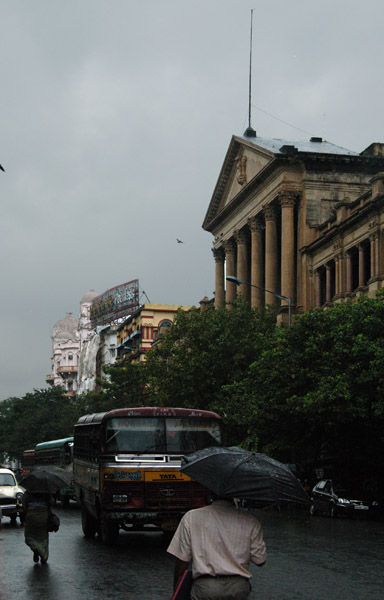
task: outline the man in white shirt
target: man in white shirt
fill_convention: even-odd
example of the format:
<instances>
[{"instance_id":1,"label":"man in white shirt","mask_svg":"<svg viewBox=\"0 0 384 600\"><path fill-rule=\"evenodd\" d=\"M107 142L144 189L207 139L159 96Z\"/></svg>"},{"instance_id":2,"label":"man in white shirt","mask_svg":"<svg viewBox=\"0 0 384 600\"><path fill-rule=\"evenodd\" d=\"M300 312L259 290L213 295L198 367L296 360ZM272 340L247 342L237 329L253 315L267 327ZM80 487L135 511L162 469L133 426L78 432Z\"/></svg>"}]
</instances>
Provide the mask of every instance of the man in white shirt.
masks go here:
<instances>
[{"instance_id":1,"label":"man in white shirt","mask_svg":"<svg viewBox=\"0 0 384 600\"><path fill-rule=\"evenodd\" d=\"M234 507L231 501L224 499L217 499L209 506L192 510L185 514L180 523L168 548L168 552L176 557L174 584L175 588L181 576L188 567L189 562L192 561L192 572L193 582L191 596L191 600L245 600L249 595L251 590L250 581L251 575L248 569L250 561L261 567L266 561L266 550L261 525L253 515Z\"/></svg>"}]
</instances>

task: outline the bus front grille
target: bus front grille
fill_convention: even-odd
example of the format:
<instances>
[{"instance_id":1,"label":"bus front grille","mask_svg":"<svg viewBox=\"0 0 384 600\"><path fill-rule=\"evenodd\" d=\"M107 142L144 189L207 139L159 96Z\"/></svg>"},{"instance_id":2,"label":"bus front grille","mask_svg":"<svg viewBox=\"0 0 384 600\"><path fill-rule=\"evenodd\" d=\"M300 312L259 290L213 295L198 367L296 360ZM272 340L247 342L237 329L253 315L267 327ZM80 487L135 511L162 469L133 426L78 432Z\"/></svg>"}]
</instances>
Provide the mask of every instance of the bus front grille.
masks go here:
<instances>
[{"instance_id":1,"label":"bus front grille","mask_svg":"<svg viewBox=\"0 0 384 600\"><path fill-rule=\"evenodd\" d=\"M146 505L149 510L172 508L192 508L206 503L207 490L202 486L194 482L179 482L146 483Z\"/></svg>"}]
</instances>

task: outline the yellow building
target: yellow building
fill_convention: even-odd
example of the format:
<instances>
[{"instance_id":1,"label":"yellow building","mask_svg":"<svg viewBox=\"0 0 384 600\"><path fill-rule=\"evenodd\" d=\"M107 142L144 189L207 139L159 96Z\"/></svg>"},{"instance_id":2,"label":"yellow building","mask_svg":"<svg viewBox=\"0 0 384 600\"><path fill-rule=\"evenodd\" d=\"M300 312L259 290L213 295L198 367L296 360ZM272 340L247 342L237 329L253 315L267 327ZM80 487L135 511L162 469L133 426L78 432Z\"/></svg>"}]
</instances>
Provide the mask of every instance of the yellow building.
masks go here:
<instances>
[{"instance_id":1,"label":"yellow building","mask_svg":"<svg viewBox=\"0 0 384 600\"><path fill-rule=\"evenodd\" d=\"M148 303L143 305L134 313L127 318L117 329L117 359L124 358L136 363L145 361L145 354L160 335L164 334L173 323L175 316L179 309L186 311L190 310L191 306L184 306Z\"/></svg>"}]
</instances>

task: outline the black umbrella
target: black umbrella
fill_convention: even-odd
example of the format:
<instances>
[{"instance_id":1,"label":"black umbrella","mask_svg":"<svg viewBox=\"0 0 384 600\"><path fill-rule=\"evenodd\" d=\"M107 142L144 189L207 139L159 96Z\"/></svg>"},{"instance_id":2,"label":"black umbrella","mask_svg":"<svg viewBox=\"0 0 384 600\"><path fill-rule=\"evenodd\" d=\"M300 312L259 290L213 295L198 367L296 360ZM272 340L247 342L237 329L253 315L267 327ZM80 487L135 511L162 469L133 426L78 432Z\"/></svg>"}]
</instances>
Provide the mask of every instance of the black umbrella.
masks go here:
<instances>
[{"instance_id":1,"label":"black umbrella","mask_svg":"<svg viewBox=\"0 0 384 600\"><path fill-rule=\"evenodd\" d=\"M35 493L55 493L62 488L71 485L72 476L71 472L66 471L60 467L50 466L37 466L23 479L20 481L20 485L25 488L28 492Z\"/></svg>"},{"instance_id":2,"label":"black umbrella","mask_svg":"<svg viewBox=\"0 0 384 600\"><path fill-rule=\"evenodd\" d=\"M264 454L250 452L237 447L214 447L201 450L183 457L180 470L221 497L245 499L254 501L257 505L262 506L290 503L307 504L311 501L300 483L288 467Z\"/></svg>"}]
</instances>

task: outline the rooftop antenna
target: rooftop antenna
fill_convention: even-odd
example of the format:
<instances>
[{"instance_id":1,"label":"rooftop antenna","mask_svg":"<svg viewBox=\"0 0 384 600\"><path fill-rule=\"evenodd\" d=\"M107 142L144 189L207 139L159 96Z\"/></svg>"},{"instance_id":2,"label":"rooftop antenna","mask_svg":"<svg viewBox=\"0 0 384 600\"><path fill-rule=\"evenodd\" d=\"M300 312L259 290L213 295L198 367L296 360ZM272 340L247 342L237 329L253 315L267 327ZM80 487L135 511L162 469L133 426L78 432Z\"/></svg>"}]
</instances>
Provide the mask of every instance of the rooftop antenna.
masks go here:
<instances>
[{"instance_id":1,"label":"rooftop antenna","mask_svg":"<svg viewBox=\"0 0 384 600\"><path fill-rule=\"evenodd\" d=\"M251 107L252 89L251 84L252 86L252 50L253 28L253 9L251 9L251 14L250 37L250 50L249 73L249 95L248 118L248 126L244 133L244 137L256 137L256 131L252 128L251 123Z\"/></svg>"}]
</instances>

